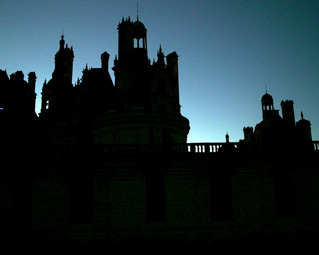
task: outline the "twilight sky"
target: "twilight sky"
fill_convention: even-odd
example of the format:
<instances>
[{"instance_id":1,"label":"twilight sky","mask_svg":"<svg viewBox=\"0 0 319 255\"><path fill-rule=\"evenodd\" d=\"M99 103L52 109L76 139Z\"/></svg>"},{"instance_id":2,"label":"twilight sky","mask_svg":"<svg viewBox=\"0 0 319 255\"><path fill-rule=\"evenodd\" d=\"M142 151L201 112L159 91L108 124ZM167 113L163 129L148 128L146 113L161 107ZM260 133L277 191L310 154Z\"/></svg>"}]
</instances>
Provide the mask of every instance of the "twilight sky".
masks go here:
<instances>
[{"instance_id":1,"label":"twilight sky","mask_svg":"<svg viewBox=\"0 0 319 255\"><path fill-rule=\"evenodd\" d=\"M8 76L20 69L24 72L26 81L28 72L35 71L37 76L36 92L37 96L36 111L40 110L42 86L45 79L51 79L54 68L54 55L58 51L60 38L63 30L66 43L74 49L73 83L82 76L82 71L87 63L89 67L100 67L100 55L106 50L110 55L109 70L114 82L113 73L111 69L117 51L118 39L117 26L122 17L136 19L137 1L139 8L139 19L147 28L148 55L151 60L156 59L160 43L165 55L175 51L179 56L179 73L181 113L189 119L191 128L187 142L224 142L227 131L231 142L236 142L243 138L243 126L254 126L262 120L261 101L267 83L267 92L273 96L275 108L281 111L280 102L287 99L294 101L295 117L296 121L300 120L300 111L304 112L304 118L311 121L313 140L319 140L319 0L312 0L272 0L197 0L95 0L89 1L75 0L35 1L1 0L0 5L0 69L7 70Z\"/></svg>"}]
</instances>

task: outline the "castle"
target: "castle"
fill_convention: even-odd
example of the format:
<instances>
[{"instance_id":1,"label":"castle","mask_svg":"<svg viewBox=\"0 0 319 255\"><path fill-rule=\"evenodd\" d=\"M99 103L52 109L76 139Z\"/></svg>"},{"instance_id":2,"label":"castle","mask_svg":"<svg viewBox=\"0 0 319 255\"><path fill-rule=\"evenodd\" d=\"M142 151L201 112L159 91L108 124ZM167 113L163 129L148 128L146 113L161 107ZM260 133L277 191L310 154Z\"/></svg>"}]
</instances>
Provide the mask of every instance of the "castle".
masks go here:
<instances>
[{"instance_id":1,"label":"castle","mask_svg":"<svg viewBox=\"0 0 319 255\"><path fill-rule=\"evenodd\" d=\"M8 77L6 71L0 70L1 193L0 232L1 239L10 242L105 244L120 243L191 243L202 244L239 241L292 240L317 237L319 229L318 213L319 207L319 162L318 158L319 142L312 141L310 122L302 117L297 123L294 118L293 101L281 101L282 118L274 108L272 96L266 92L261 99L263 120L254 128L244 127L244 140L230 144L228 134L224 143L187 143L187 137L190 127L188 119L181 115L179 97L178 56L176 51L165 56L160 46L156 59L152 64L148 57L147 44L147 30L142 22L123 18L118 27L119 45L118 54L114 61L115 85L109 75L109 53L101 53L101 68L84 68L82 77L73 86L72 79L74 52L66 43L62 34L55 58L55 67L51 79L43 84L41 110L38 117L35 111L35 95L36 76L34 72L29 73L27 83L22 72L18 71Z\"/></svg>"}]
</instances>

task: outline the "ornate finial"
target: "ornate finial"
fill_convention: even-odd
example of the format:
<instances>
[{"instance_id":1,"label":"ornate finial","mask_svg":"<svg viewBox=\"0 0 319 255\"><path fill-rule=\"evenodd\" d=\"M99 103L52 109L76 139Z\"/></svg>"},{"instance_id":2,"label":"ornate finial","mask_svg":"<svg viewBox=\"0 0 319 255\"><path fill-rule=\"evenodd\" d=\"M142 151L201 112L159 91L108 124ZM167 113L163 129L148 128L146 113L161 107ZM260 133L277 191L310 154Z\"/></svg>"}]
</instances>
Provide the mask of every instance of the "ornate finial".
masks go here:
<instances>
[{"instance_id":1,"label":"ornate finial","mask_svg":"<svg viewBox=\"0 0 319 255\"><path fill-rule=\"evenodd\" d=\"M62 32L60 43L60 49L64 49L64 43L65 45L64 36Z\"/></svg>"},{"instance_id":2,"label":"ornate finial","mask_svg":"<svg viewBox=\"0 0 319 255\"><path fill-rule=\"evenodd\" d=\"M265 89L267 95L267 84L265 84Z\"/></svg>"},{"instance_id":3,"label":"ornate finial","mask_svg":"<svg viewBox=\"0 0 319 255\"><path fill-rule=\"evenodd\" d=\"M301 113L301 119L304 119L304 116L302 110Z\"/></svg>"}]
</instances>

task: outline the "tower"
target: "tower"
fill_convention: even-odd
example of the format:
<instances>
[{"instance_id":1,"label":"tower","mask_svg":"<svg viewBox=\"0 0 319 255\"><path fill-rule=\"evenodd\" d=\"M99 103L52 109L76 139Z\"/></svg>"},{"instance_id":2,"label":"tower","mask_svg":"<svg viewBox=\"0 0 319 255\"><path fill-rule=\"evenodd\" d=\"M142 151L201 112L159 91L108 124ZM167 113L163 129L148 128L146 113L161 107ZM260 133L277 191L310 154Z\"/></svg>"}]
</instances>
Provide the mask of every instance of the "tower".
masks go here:
<instances>
[{"instance_id":1,"label":"tower","mask_svg":"<svg viewBox=\"0 0 319 255\"><path fill-rule=\"evenodd\" d=\"M118 48L118 55L119 61L125 62L126 61L132 61L132 58L143 57L144 59L147 58L147 41L146 37L147 33L147 29L145 28L144 24L137 19L134 23L130 18L126 19L123 18L121 23L118 26L119 41Z\"/></svg>"},{"instance_id":2,"label":"tower","mask_svg":"<svg viewBox=\"0 0 319 255\"><path fill-rule=\"evenodd\" d=\"M146 37L147 31L143 23L138 20L134 22L129 18L124 20L124 17L118 27L119 42L118 47L118 58L114 62L115 82L118 99L118 106L124 108L135 106L144 107L149 104L149 86L148 86L150 75L150 63L147 52L147 41Z\"/></svg>"},{"instance_id":3,"label":"tower","mask_svg":"<svg viewBox=\"0 0 319 255\"><path fill-rule=\"evenodd\" d=\"M56 53L55 58L55 69L52 75L53 78L56 79L65 81L67 83L72 84L73 66L74 53L73 52L73 47L69 48L67 44L65 46L64 36L62 35L59 43L60 47L58 52Z\"/></svg>"},{"instance_id":4,"label":"tower","mask_svg":"<svg viewBox=\"0 0 319 255\"><path fill-rule=\"evenodd\" d=\"M310 142L312 141L311 124L312 123L308 120L304 119L304 116L302 111L301 113L301 118L296 124L296 128L297 138L300 143L305 143L311 146Z\"/></svg>"},{"instance_id":5,"label":"tower","mask_svg":"<svg viewBox=\"0 0 319 255\"><path fill-rule=\"evenodd\" d=\"M63 119L68 118L69 114L70 114L73 96L73 87L72 83L73 65L74 54L73 51L73 47L69 48L67 44L65 44L64 37L62 34L59 44L59 49L55 56L55 68L52 74L52 77L47 84L45 80L42 90L42 101L40 117L55 119Z\"/></svg>"},{"instance_id":6,"label":"tower","mask_svg":"<svg viewBox=\"0 0 319 255\"><path fill-rule=\"evenodd\" d=\"M280 125L279 122L281 121L281 117L279 115L279 110L274 109L274 102L273 97L269 94L266 92L262 97L261 101L262 107L262 113L263 117L264 127L274 129L272 128L276 128L277 130L276 134L277 133L280 133L278 129L278 125Z\"/></svg>"},{"instance_id":7,"label":"tower","mask_svg":"<svg viewBox=\"0 0 319 255\"><path fill-rule=\"evenodd\" d=\"M118 24L118 55L114 61L115 88L114 109L105 113L99 120L95 133L96 143L117 144L154 144L185 143L189 130L189 121L184 117L180 113L178 81L178 56L176 52L167 55L167 65L165 62L165 57L161 47L158 52L158 60L152 64L148 58L147 45L147 30L142 22L138 19L134 22L130 18L126 19L122 18L122 22Z\"/></svg>"}]
</instances>

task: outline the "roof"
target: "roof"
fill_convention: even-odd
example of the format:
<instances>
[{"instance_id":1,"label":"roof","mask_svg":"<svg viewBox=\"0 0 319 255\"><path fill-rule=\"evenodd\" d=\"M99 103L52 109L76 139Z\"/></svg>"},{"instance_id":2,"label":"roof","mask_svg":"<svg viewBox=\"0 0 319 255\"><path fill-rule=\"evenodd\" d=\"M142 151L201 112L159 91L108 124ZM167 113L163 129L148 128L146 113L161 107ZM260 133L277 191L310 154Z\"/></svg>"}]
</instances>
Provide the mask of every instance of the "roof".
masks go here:
<instances>
[{"instance_id":1,"label":"roof","mask_svg":"<svg viewBox=\"0 0 319 255\"><path fill-rule=\"evenodd\" d=\"M261 101L263 103L273 103L273 97L269 94L267 92L262 96Z\"/></svg>"}]
</instances>

